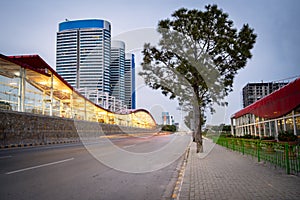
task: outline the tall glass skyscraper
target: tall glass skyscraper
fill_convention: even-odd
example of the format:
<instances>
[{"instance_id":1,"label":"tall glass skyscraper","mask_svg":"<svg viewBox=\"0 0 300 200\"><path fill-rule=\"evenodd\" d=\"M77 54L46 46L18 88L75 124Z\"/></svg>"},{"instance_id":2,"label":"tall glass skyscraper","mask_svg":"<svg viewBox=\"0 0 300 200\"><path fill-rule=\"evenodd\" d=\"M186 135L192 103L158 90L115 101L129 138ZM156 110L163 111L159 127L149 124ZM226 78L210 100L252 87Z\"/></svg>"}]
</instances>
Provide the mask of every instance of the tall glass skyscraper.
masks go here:
<instances>
[{"instance_id":1,"label":"tall glass skyscraper","mask_svg":"<svg viewBox=\"0 0 300 200\"><path fill-rule=\"evenodd\" d=\"M56 70L61 77L65 80L73 87L77 89L85 89L91 91L95 90L99 92L105 92L110 93L110 73L111 29L110 23L104 20L94 19L84 20L66 21L59 24L59 30L57 33Z\"/></svg>"},{"instance_id":2,"label":"tall glass skyscraper","mask_svg":"<svg viewBox=\"0 0 300 200\"><path fill-rule=\"evenodd\" d=\"M135 98L136 100L135 89L135 58L134 54L130 53L126 53L125 56L125 103L129 109L136 109L136 103Z\"/></svg>"},{"instance_id":3,"label":"tall glass skyscraper","mask_svg":"<svg viewBox=\"0 0 300 200\"><path fill-rule=\"evenodd\" d=\"M113 40L111 44L111 58L110 73L111 91L111 95L122 101L124 104L125 102L125 44L123 41Z\"/></svg>"}]
</instances>

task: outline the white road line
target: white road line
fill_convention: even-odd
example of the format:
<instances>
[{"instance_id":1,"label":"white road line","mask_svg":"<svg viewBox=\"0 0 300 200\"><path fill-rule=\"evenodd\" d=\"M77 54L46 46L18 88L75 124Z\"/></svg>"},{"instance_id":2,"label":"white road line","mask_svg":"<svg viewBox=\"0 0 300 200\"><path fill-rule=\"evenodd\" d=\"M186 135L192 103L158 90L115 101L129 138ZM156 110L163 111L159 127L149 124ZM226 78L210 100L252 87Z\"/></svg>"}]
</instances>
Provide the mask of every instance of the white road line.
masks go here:
<instances>
[{"instance_id":1,"label":"white road line","mask_svg":"<svg viewBox=\"0 0 300 200\"><path fill-rule=\"evenodd\" d=\"M6 174L8 175L16 173L25 171L34 169L48 166L58 164L65 162L67 162L72 160L75 158L71 158L67 159L54 162L44 164L31 167L21 169L5 173Z\"/></svg>"},{"instance_id":2,"label":"white road line","mask_svg":"<svg viewBox=\"0 0 300 200\"><path fill-rule=\"evenodd\" d=\"M0 157L0 159L9 158L13 157L10 155L8 156L4 156Z\"/></svg>"},{"instance_id":3,"label":"white road line","mask_svg":"<svg viewBox=\"0 0 300 200\"><path fill-rule=\"evenodd\" d=\"M123 147L123 148L127 148L132 147L137 145L135 144L131 145L128 145Z\"/></svg>"}]
</instances>

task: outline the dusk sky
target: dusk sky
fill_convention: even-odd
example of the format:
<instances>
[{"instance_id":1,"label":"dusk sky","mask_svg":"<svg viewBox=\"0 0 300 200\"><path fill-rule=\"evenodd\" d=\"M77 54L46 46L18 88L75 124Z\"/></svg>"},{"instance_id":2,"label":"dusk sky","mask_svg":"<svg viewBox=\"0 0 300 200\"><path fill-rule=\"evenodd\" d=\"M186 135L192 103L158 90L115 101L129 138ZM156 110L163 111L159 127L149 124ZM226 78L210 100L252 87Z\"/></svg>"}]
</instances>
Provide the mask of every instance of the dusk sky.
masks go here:
<instances>
[{"instance_id":1,"label":"dusk sky","mask_svg":"<svg viewBox=\"0 0 300 200\"><path fill-rule=\"evenodd\" d=\"M252 52L253 56L244 69L240 70L235 78L233 90L227 98L229 104L224 113L216 115L211 123L229 123L231 115L242 108L242 89L248 82L275 81L300 75L299 55L300 37L300 1L296 0L221 0L217 1L207 0L154 0L150 1L134 0L87 0L83 1L75 0L47 0L43 1L37 0L5 0L0 2L1 31L0 44L0 53L5 55L38 54L55 70L56 34L58 30L58 24L66 19L70 20L85 19L103 19L109 21L112 26L112 38L132 33L137 34L138 30L145 33L149 30L156 29L158 21L170 17L173 12L181 7L204 10L204 6L208 4L216 4L225 12L229 14L229 18L233 20L235 28L240 29L245 22L253 28L258 37ZM180 121L180 114L175 101L170 101L158 92L147 89L139 78L137 85L137 107L144 107L154 114L158 124L161 123L161 111L168 111L175 116L176 121ZM140 51L142 46L133 46L134 49L128 49L131 44L127 44L127 50L137 54L136 66L139 70L141 60Z\"/></svg>"}]
</instances>

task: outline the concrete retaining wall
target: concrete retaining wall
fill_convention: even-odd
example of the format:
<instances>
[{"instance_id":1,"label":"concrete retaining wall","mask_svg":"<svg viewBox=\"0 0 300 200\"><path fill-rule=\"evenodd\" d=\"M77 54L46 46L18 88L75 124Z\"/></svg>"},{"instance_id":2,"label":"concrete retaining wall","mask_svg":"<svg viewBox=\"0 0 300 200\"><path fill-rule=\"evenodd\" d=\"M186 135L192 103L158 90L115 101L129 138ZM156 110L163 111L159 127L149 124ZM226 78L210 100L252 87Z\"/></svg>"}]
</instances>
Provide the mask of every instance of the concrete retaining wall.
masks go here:
<instances>
[{"instance_id":1,"label":"concrete retaining wall","mask_svg":"<svg viewBox=\"0 0 300 200\"><path fill-rule=\"evenodd\" d=\"M154 132L157 130L142 129L140 128L126 127L115 125L103 124L95 122L79 121L71 119L57 117L53 117L28 113L15 112L13 111L0 110L0 147L19 146L60 143L80 141L80 137L98 137L102 135L137 133Z\"/></svg>"}]
</instances>

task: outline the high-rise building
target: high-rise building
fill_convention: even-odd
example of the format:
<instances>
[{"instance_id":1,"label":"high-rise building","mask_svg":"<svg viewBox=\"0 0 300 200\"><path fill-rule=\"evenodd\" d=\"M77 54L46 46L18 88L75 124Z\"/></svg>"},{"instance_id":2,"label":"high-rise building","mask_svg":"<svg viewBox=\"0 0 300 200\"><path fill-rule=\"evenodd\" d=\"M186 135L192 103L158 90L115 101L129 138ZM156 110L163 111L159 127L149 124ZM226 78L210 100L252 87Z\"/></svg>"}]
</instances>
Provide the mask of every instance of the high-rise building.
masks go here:
<instances>
[{"instance_id":1,"label":"high-rise building","mask_svg":"<svg viewBox=\"0 0 300 200\"><path fill-rule=\"evenodd\" d=\"M169 112L162 112L162 124L165 125L174 125L175 123L174 116L170 115Z\"/></svg>"},{"instance_id":2,"label":"high-rise building","mask_svg":"<svg viewBox=\"0 0 300 200\"><path fill-rule=\"evenodd\" d=\"M117 99L125 103L125 43L122 41L119 41L115 40L111 42L111 52L110 57L111 55L110 74L110 80L111 90L110 95L115 97Z\"/></svg>"},{"instance_id":3,"label":"high-rise building","mask_svg":"<svg viewBox=\"0 0 300 200\"><path fill-rule=\"evenodd\" d=\"M134 54L130 53L126 53L125 56L125 103L129 109L136 109L136 103L135 86L135 59Z\"/></svg>"},{"instance_id":4,"label":"high-rise building","mask_svg":"<svg viewBox=\"0 0 300 200\"><path fill-rule=\"evenodd\" d=\"M242 91L243 93L243 107L247 107L247 106L268 95L282 87L288 84L287 82L269 82L263 83L265 82L261 82L259 83L249 83L244 87Z\"/></svg>"},{"instance_id":5,"label":"high-rise building","mask_svg":"<svg viewBox=\"0 0 300 200\"><path fill-rule=\"evenodd\" d=\"M110 64L111 36L111 26L108 21L96 19L88 19L86 20L64 21L59 24L59 31L57 32L56 69L57 73L73 87L79 90L97 91L97 92L110 93Z\"/></svg>"}]
</instances>

